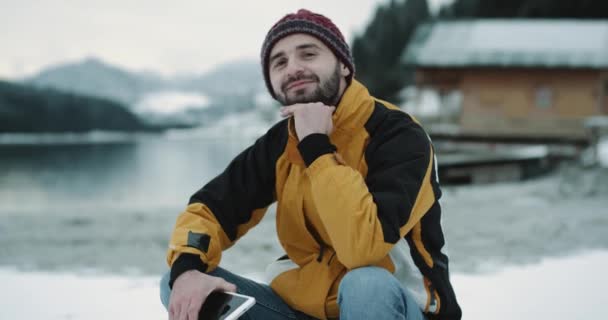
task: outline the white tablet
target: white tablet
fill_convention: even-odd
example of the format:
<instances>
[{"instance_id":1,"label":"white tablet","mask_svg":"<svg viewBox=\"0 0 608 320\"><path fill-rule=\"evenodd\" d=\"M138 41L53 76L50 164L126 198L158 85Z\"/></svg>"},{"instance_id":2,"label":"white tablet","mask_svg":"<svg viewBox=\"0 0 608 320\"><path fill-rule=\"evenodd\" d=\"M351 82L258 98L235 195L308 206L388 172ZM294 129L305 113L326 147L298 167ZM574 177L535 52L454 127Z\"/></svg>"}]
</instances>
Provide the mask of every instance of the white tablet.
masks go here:
<instances>
[{"instance_id":1,"label":"white tablet","mask_svg":"<svg viewBox=\"0 0 608 320\"><path fill-rule=\"evenodd\" d=\"M255 298L248 296L229 292L213 291L207 298L201 308L198 319L201 320L235 320L255 304Z\"/></svg>"}]
</instances>

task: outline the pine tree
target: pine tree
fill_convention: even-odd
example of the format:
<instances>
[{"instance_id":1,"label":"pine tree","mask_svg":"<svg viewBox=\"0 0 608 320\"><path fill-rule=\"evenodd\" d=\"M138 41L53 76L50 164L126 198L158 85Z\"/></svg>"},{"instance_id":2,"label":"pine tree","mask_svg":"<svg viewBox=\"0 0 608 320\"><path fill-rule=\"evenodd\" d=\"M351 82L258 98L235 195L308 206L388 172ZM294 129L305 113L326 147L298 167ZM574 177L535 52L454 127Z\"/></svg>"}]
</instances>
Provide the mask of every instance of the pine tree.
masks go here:
<instances>
[{"instance_id":1,"label":"pine tree","mask_svg":"<svg viewBox=\"0 0 608 320\"><path fill-rule=\"evenodd\" d=\"M399 60L418 24L428 19L430 15L426 0L413 0L397 1L393 0L385 6L381 6L376 10L373 20L362 35L355 38L352 48L356 66L356 78L366 85L374 96L394 102L399 102L397 94L407 84L411 83L413 79L413 70L406 69Z\"/></svg>"}]
</instances>

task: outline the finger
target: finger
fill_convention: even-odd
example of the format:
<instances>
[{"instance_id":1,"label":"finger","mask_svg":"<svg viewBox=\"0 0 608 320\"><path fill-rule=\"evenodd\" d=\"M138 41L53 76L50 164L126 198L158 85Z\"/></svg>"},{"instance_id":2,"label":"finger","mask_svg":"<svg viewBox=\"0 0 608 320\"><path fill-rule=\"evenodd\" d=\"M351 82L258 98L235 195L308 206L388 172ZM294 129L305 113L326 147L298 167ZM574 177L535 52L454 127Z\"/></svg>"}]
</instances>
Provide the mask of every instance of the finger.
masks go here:
<instances>
[{"instance_id":1,"label":"finger","mask_svg":"<svg viewBox=\"0 0 608 320\"><path fill-rule=\"evenodd\" d=\"M172 320L183 320L184 316L183 318L182 311L183 307L179 304L175 307L175 311L174 316Z\"/></svg>"},{"instance_id":2,"label":"finger","mask_svg":"<svg viewBox=\"0 0 608 320\"><path fill-rule=\"evenodd\" d=\"M289 115L293 114L294 110L294 107L292 106L288 106L286 107L281 107L280 111L283 116Z\"/></svg>"},{"instance_id":3,"label":"finger","mask_svg":"<svg viewBox=\"0 0 608 320\"><path fill-rule=\"evenodd\" d=\"M236 285L226 281L223 281L218 287L219 289L223 291L236 293L237 289Z\"/></svg>"},{"instance_id":4,"label":"finger","mask_svg":"<svg viewBox=\"0 0 608 320\"><path fill-rule=\"evenodd\" d=\"M295 105L284 106L283 108L288 112L293 113L306 107L307 106L311 105L309 104L293 104Z\"/></svg>"},{"instance_id":5,"label":"finger","mask_svg":"<svg viewBox=\"0 0 608 320\"><path fill-rule=\"evenodd\" d=\"M169 308L169 318L170 320L174 320L178 319L179 315L179 305L176 301L175 298L176 300L175 296L171 295L170 299Z\"/></svg>"},{"instance_id":6,"label":"finger","mask_svg":"<svg viewBox=\"0 0 608 320\"><path fill-rule=\"evenodd\" d=\"M198 319L198 315L202 306L202 304L193 303L191 300L191 303L188 308L188 312L187 314L188 318L186 319L191 320L196 320Z\"/></svg>"}]
</instances>

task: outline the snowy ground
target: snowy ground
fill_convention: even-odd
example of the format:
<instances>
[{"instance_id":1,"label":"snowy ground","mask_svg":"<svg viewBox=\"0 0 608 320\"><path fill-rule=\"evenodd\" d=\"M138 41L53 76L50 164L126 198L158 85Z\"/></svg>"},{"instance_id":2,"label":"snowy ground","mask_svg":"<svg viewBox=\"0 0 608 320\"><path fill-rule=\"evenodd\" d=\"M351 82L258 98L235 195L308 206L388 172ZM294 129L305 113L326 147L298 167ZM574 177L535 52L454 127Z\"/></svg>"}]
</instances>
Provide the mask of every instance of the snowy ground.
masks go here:
<instances>
[{"instance_id":1,"label":"snowy ground","mask_svg":"<svg viewBox=\"0 0 608 320\"><path fill-rule=\"evenodd\" d=\"M608 282L605 272L608 268L608 198L605 193L587 197L563 197L557 191L557 176L519 183L444 188L443 206L445 211L444 224L449 246L453 284L464 311L464 319L608 319L608 297L605 293ZM167 267L163 265L166 236L172 224L171 218L158 215L138 216L125 211L92 218L70 219L66 210L66 225L59 214L44 216L26 213L0 215L0 262L1 301L0 319L167 319L159 300L157 286L160 275ZM274 233L273 213L262 223L223 256L222 266L241 274L251 274L262 270L266 263L282 254L276 240L266 235ZM126 239L115 241L125 234L126 228L131 230ZM122 217L122 224L113 223L119 213ZM254 256L243 254L253 250L260 254ZM38 230L35 238L26 230ZM88 266L97 266L96 271L86 271Z\"/></svg>"},{"instance_id":2,"label":"snowy ground","mask_svg":"<svg viewBox=\"0 0 608 320\"><path fill-rule=\"evenodd\" d=\"M608 267L608 251L594 251L568 257L544 259L539 264L507 267L498 272L475 275L456 274L451 277L464 313L463 319L475 320L488 319L498 320L505 319L608 319L608 297L605 292L608 282L605 272ZM153 277L128 277L30 272L25 273L4 268L0 273L0 282L3 286L0 296L3 306L0 310L0 319L85 319L89 320L104 319L167 319L166 313L160 303L158 295L158 279Z\"/></svg>"}]
</instances>

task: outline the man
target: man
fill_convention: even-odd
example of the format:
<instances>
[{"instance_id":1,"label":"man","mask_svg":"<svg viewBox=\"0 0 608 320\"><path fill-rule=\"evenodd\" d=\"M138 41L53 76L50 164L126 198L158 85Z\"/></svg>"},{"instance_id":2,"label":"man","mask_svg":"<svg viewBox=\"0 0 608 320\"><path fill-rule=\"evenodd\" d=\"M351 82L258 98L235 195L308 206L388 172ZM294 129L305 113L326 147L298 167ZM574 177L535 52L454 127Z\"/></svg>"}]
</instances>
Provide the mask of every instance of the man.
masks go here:
<instances>
[{"instance_id":1,"label":"man","mask_svg":"<svg viewBox=\"0 0 608 320\"><path fill-rule=\"evenodd\" d=\"M264 77L270 94L285 106L280 111L285 118L231 162L227 169L191 197L189 206L177 219L167 258L171 270L161 282L161 297L172 319L195 319L207 295L214 290L236 291L256 297L256 305L243 317L250 319L426 319L460 319L461 313L449 280L448 257L441 252L444 242L440 221L439 190L433 149L428 137L416 121L393 105L370 96L366 88L353 78L355 70L350 50L338 28L327 17L305 10L284 17L269 30L263 45L261 55ZM286 255L268 267L269 285L260 284L233 274L219 267L221 253L261 220L266 209L274 201L278 201L276 220L278 237Z\"/></svg>"}]
</instances>

